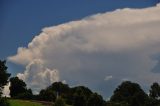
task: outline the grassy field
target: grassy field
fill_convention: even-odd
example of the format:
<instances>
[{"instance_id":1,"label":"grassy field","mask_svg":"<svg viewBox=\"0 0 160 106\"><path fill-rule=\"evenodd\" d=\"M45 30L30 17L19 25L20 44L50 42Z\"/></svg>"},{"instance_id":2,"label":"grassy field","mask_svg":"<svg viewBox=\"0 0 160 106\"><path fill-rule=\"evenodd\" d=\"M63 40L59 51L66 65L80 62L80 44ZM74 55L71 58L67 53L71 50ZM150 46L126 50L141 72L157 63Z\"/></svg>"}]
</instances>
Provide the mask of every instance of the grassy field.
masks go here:
<instances>
[{"instance_id":1,"label":"grassy field","mask_svg":"<svg viewBox=\"0 0 160 106\"><path fill-rule=\"evenodd\" d=\"M44 106L42 104L34 102L27 101L21 100L9 100L10 106Z\"/></svg>"}]
</instances>

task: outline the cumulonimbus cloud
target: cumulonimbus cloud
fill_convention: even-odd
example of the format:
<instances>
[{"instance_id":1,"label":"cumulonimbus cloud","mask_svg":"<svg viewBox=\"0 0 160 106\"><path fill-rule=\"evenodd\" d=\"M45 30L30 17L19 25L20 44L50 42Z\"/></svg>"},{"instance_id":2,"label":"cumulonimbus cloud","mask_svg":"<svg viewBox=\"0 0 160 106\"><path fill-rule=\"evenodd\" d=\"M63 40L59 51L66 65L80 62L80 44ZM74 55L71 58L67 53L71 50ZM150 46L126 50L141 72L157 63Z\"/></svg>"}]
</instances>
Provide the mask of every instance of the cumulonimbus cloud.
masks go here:
<instances>
[{"instance_id":1,"label":"cumulonimbus cloud","mask_svg":"<svg viewBox=\"0 0 160 106\"><path fill-rule=\"evenodd\" d=\"M44 28L40 34L36 36L28 45L28 47L19 47L16 55L8 57L8 60L15 63L24 65L26 68L25 72L17 75L29 84L31 88L35 89L35 91L38 86L40 88L46 86L55 81L61 80L65 80L71 84L77 84L81 83L90 86L94 89L98 91L99 87L99 83L103 82L102 84L108 83L113 84L110 82L105 82L104 80L107 74L108 75L114 76L114 80L117 80L127 78L137 81L141 82L150 83L156 80L160 79L158 74L152 73L151 71L159 60L160 59L153 59L151 55L158 55L160 52L160 7L158 4L157 6L148 8L140 9L130 9L128 8L91 16L85 18L81 20L65 23L57 26L49 27ZM42 81L43 85L37 82ZM106 85L106 90L109 90ZM37 67L32 69L31 67Z\"/></svg>"},{"instance_id":2,"label":"cumulonimbus cloud","mask_svg":"<svg viewBox=\"0 0 160 106\"><path fill-rule=\"evenodd\" d=\"M46 88L47 85L51 85L53 82L58 81L59 81L59 75L58 70L54 69L52 70L47 68L43 65L43 61L38 59L34 59L31 63L26 66L26 69L23 74L19 73L17 75L19 78L27 82L28 82L28 86L29 88L31 87L34 92L35 93L39 93L36 91L40 91L43 87L43 89Z\"/></svg>"}]
</instances>

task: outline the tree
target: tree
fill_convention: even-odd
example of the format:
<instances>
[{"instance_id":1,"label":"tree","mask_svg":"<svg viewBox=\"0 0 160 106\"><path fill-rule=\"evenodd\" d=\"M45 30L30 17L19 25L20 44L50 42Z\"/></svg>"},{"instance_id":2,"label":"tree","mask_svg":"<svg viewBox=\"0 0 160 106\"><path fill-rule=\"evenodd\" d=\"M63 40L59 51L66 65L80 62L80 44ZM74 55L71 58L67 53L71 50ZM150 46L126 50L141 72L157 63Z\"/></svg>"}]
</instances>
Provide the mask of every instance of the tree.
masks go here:
<instances>
[{"instance_id":1,"label":"tree","mask_svg":"<svg viewBox=\"0 0 160 106\"><path fill-rule=\"evenodd\" d=\"M50 89L45 89L47 90L41 90L39 94L39 96L40 100L49 101L55 101L56 97L56 93L54 91Z\"/></svg>"},{"instance_id":2,"label":"tree","mask_svg":"<svg viewBox=\"0 0 160 106\"><path fill-rule=\"evenodd\" d=\"M4 87L8 82L8 78L9 78L11 74L10 75L7 71L6 61L1 61L0 59L0 106L8 106L9 105L6 99L5 98L1 98L2 94L2 91Z\"/></svg>"},{"instance_id":3,"label":"tree","mask_svg":"<svg viewBox=\"0 0 160 106\"><path fill-rule=\"evenodd\" d=\"M20 93L14 98L23 99L33 99L33 94L31 89L26 89L25 92L21 93Z\"/></svg>"},{"instance_id":4,"label":"tree","mask_svg":"<svg viewBox=\"0 0 160 106\"><path fill-rule=\"evenodd\" d=\"M118 86L114 92L113 96L111 98L111 102L113 102L118 103L123 102L131 106L144 106L144 105L148 100L148 96L141 88L137 83L133 83L129 81L127 81L123 82L120 86Z\"/></svg>"},{"instance_id":5,"label":"tree","mask_svg":"<svg viewBox=\"0 0 160 106\"><path fill-rule=\"evenodd\" d=\"M152 86L151 84L151 87L149 95L151 98L156 99L158 100L160 97L160 85L159 84L155 82L155 84L154 82Z\"/></svg>"},{"instance_id":6,"label":"tree","mask_svg":"<svg viewBox=\"0 0 160 106\"><path fill-rule=\"evenodd\" d=\"M11 83L9 90L10 88L10 96L13 97L17 97L22 94L26 92L27 90L25 82L17 77L14 77L10 78L10 85Z\"/></svg>"},{"instance_id":7,"label":"tree","mask_svg":"<svg viewBox=\"0 0 160 106\"><path fill-rule=\"evenodd\" d=\"M47 88L40 91L39 96L40 100L55 101L56 97L57 95L57 97L60 96L65 99L66 98L67 98L70 92L70 89L68 85L66 84L61 83L63 82L54 82L51 86L47 87Z\"/></svg>"},{"instance_id":8,"label":"tree","mask_svg":"<svg viewBox=\"0 0 160 106\"><path fill-rule=\"evenodd\" d=\"M9 78L11 74L7 73L7 70L6 61L1 61L0 59L0 98L2 94L2 91L4 87L8 82L8 78Z\"/></svg>"},{"instance_id":9,"label":"tree","mask_svg":"<svg viewBox=\"0 0 160 106\"><path fill-rule=\"evenodd\" d=\"M60 97L58 97L55 102L54 106L66 106L65 101Z\"/></svg>"},{"instance_id":10,"label":"tree","mask_svg":"<svg viewBox=\"0 0 160 106\"><path fill-rule=\"evenodd\" d=\"M74 106L86 106L88 98L89 98L92 93L91 90L86 87L82 86L77 86L79 87L72 88L73 100L73 102Z\"/></svg>"},{"instance_id":11,"label":"tree","mask_svg":"<svg viewBox=\"0 0 160 106\"><path fill-rule=\"evenodd\" d=\"M10 106L7 100L7 98L0 98L0 106Z\"/></svg>"},{"instance_id":12,"label":"tree","mask_svg":"<svg viewBox=\"0 0 160 106\"><path fill-rule=\"evenodd\" d=\"M84 94L86 98L90 98L89 97L92 93L92 91L88 88L84 86L78 86L73 88L72 89L73 94L74 93L78 92L76 93L83 93Z\"/></svg>"},{"instance_id":13,"label":"tree","mask_svg":"<svg viewBox=\"0 0 160 106\"><path fill-rule=\"evenodd\" d=\"M96 93L92 93L94 94L91 94L87 102L87 106L103 106L104 102L102 96L101 96Z\"/></svg>"},{"instance_id":14,"label":"tree","mask_svg":"<svg viewBox=\"0 0 160 106\"><path fill-rule=\"evenodd\" d=\"M48 89L50 89L56 92L59 96L63 96L63 95L68 93L70 89L68 85L66 84L61 83L63 82L54 82L52 85L47 88Z\"/></svg>"}]
</instances>

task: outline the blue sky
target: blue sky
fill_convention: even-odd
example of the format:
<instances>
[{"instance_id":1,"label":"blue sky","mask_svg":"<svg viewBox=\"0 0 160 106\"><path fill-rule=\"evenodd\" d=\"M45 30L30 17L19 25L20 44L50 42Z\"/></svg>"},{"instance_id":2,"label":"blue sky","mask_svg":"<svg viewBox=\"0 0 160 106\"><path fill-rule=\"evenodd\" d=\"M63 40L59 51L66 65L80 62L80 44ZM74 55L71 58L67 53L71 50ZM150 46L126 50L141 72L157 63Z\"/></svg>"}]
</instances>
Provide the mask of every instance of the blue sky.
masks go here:
<instances>
[{"instance_id":1,"label":"blue sky","mask_svg":"<svg viewBox=\"0 0 160 106\"><path fill-rule=\"evenodd\" d=\"M94 15L98 13L102 13L111 12L117 9L130 8L145 8L154 6L157 4L157 0L105 0L101 1L97 0L45 0L1 0L0 7L0 42L1 53L0 54L0 59L5 59L9 56L11 56L17 54L17 49L20 47L27 47L28 43L32 41L32 40L35 36L40 34L43 28L46 27L54 26L72 21L77 20L79 20L89 16ZM9 62L8 64L9 70L13 75L15 75L20 72L24 71L26 66L20 65L16 65L13 61L13 63ZM103 90L103 94L106 87L112 85L112 88L114 88L114 83L116 86L117 82L116 80L113 81L111 81L104 86L100 86L100 88L95 87L91 84L88 84L89 86L90 87L101 92L99 89ZM99 61L100 59L105 62L106 60L102 58L109 56L110 57L113 57L109 54L100 54L103 56L99 57L96 57L97 54L92 53L94 54L88 56L88 59L95 60ZM113 59L114 60L118 61L116 55L119 59L119 55L121 55L120 60L124 59L124 55L123 54L111 54L113 55L115 55ZM108 77L107 74L105 80L112 79L112 72L107 72L109 73ZM75 84L81 83L81 81L79 82L73 82L72 79L67 79L67 77L66 76L67 82ZM102 67L101 70L110 69L110 68L107 67ZM96 72L93 72L93 75L90 72L89 74L96 77ZM78 70L87 70L87 69L83 68L79 68ZM97 81L99 85L103 85L102 82ZM128 66L128 61L130 57L129 56L128 60L124 60L127 64ZM116 66L121 68L122 64L121 65L117 64L118 65ZM83 73L77 73L80 75L84 76L83 75ZM83 58L82 52L82 54L77 56L79 56ZM61 69L58 64L57 66L60 70ZM88 70L92 69L88 66ZM109 58L112 63L112 58ZM33 63L34 65L38 63L37 62ZM97 63L93 63L96 64L100 64L101 62ZM111 68L112 69L117 70L116 68ZM110 95L109 93L107 96ZM99 77L101 77L100 74ZM113 84L108 84L111 83Z\"/></svg>"},{"instance_id":2,"label":"blue sky","mask_svg":"<svg viewBox=\"0 0 160 106\"><path fill-rule=\"evenodd\" d=\"M0 13L1 11L0 18L0 23L1 21L0 29L0 48L4 48L1 52L0 59L4 59L8 56L16 53L18 47L22 46L26 46L32 39L35 35L40 33L42 28L48 26L52 26L56 25L70 21L77 20L93 14L107 12L107 11L111 11L116 9L129 7L130 8L142 8L155 5L157 0L106 0L102 1L96 0L46 0L48 1L40 0L1 0L0 7Z\"/></svg>"}]
</instances>

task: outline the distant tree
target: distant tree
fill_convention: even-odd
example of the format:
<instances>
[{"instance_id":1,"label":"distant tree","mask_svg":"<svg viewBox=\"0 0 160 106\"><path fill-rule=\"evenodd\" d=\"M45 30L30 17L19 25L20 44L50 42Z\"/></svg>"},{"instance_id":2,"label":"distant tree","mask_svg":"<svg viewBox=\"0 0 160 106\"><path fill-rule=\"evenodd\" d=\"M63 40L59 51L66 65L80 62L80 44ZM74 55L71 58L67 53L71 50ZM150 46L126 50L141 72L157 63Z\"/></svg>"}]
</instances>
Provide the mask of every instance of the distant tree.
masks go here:
<instances>
[{"instance_id":1,"label":"distant tree","mask_svg":"<svg viewBox=\"0 0 160 106\"><path fill-rule=\"evenodd\" d=\"M14 77L10 78L10 85L11 83L9 90L10 88L10 96L12 97L16 97L26 92L27 91L26 84L25 82L17 77Z\"/></svg>"},{"instance_id":2,"label":"distant tree","mask_svg":"<svg viewBox=\"0 0 160 106\"><path fill-rule=\"evenodd\" d=\"M72 88L73 98L73 102L74 106L86 106L88 99L92 93L91 90L86 87L82 86L77 86L79 87Z\"/></svg>"},{"instance_id":3,"label":"distant tree","mask_svg":"<svg viewBox=\"0 0 160 106\"><path fill-rule=\"evenodd\" d=\"M54 91L50 89L45 89L47 90L41 90L39 94L39 96L40 100L49 101L55 101L56 97L56 93Z\"/></svg>"},{"instance_id":4,"label":"distant tree","mask_svg":"<svg viewBox=\"0 0 160 106\"><path fill-rule=\"evenodd\" d=\"M8 78L9 78L11 74L10 75L7 71L6 61L1 61L0 59L0 98L2 94L2 91L4 87L8 82Z\"/></svg>"},{"instance_id":5,"label":"distant tree","mask_svg":"<svg viewBox=\"0 0 160 106\"><path fill-rule=\"evenodd\" d=\"M54 105L52 106L66 106L64 99L60 97L59 96L56 100Z\"/></svg>"},{"instance_id":6,"label":"distant tree","mask_svg":"<svg viewBox=\"0 0 160 106\"><path fill-rule=\"evenodd\" d=\"M104 104L104 102L102 96L101 96L96 93L92 93L94 94L91 94L87 102L87 106L103 106Z\"/></svg>"},{"instance_id":7,"label":"distant tree","mask_svg":"<svg viewBox=\"0 0 160 106\"><path fill-rule=\"evenodd\" d=\"M61 82L54 82L53 84L45 89L41 90L39 94L39 98L40 100L49 101L54 101L58 99L55 99L60 97L64 102L65 100L65 104L76 106L87 106L87 102L88 104L92 104L91 103L93 100L95 105L92 106L102 106L103 102L104 102L102 97L101 96L97 94L93 94L93 92L88 88L83 86L79 86L71 88L66 84L64 84ZM98 104L100 105L97 105Z\"/></svg>"},{"instance_id":8,"label":"distant tree","mask_svg":"<svg viewBox=\"0 0 160 106\"><path fill-rule=\"evenodd\" d=\"M76 106L86 106L87 101L85 96L82 92L80 93L81 92L76 92L73 97L73 105Z\"/></svg>"},{"instance_id":9,"label":"distant tree","mask_svg":"<svg viewBox=\"0 0 160 106\"><path fill-rule=\"evenodd\" d=\"M56 92L58 94L56 95L63 96L63 94L67 94L68 93L70 89L68 85L66 84L61 83L63 82L54 82L52 85L47 88L48 89L50 89Z\"/></svg>"},{"instance_id":10,"label":"distant tree","mask_svg":"<svg viewBox=\"0 0 160 106\"><path fill-rule=\"evenodd\" d=\"M145 104L148 100L148 96L141 88L137 83L133 83L129 81L127 81L123 82L120 86L118 86L114 92L113 96L112 96L110 101L112 102L119 103L123 102L129 105L130 106L144 106Z\"/></svg>"},{"instance_id":11,"label":"distant tree","mask_svg":"<svg viewBox=\"0 0 160 106\"><path fill-rule=\"evenodd\" d=\"M21 93L20 93L16 96L15 97L15 98L22 99L33 99L33 97L32 90L30 89L26 89L25 92Z\"/></svg>"},{"instance_id":12,"label":"distant tree","mask_svg":"<svg viewBox=\"0 0 160 106\"><path fill-rule=\"evenodd\" d=\"M149 95L150 97L158 100L159 98L160 100L160 85L159 84L155 82L155 84L154 82L152 86L151 84L151 87Z\"/></svg>"},{"instance_id":13,"label":"distant tree","mask_svg":"<svg viewBox=\"0 0 160 106\"><path fill-rule=\"evenodd\" d=\"M93 92L88 88L84 86L79 86L72 88L72 92L75 93L83 93L84 94L86 98L90 98L89 97Z\"/></svg>"}]
</instances>

